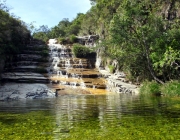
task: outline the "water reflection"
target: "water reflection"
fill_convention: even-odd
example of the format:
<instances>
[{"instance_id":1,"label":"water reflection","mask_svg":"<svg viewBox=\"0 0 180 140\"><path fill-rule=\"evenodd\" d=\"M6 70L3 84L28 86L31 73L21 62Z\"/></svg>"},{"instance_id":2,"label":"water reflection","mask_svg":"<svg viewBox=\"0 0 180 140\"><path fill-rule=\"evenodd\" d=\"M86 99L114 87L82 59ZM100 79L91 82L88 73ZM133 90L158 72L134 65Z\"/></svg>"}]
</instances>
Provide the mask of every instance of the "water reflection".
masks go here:
<instances>
[{"instance_id":1,"label":"water reflection","mask_svg":"<svg viewBox=\"0 0 180 140\"><path fill-rule=\"evenodd\" d=\"M39 112L39 110L44 112L48 112L48 115L52 116L49 123L53 124L53 131L47 133L53 135L54 139L73 139L74 137L78 139L92 139L98 137L102 139L106 139L106 137L112 138L113 134L116 138L114 139L133 138L140 138L140 136L144 136L144 138L153 135L157 139L156 132L158 136L163 133L162 139L167 136L170 135L178 137L175 133L180 130L180 126L178 124L180 117L180 100L173 100L168 98L162 97L146 97L126 95L115 94L99 95L62 95L57 98L53 99L33 100L28 100L9 102L0 102L0 111L2 112L7 111L5 112L21 113L35 111ZM169 133L167 128L177 129L170 134ZM45 119L41 118L43 120Z\"/></svg>"},{"instance_id":2,"label":"water reflection","mask_svg":"<svg viewBox=\"0 0 180 140\"><path fill-rule=\"evenodd\" d=\"M95 128L104 128L107 121L114 121L114 118L119 119L121 118L122 112L128 112L127 105L133 101L135 102L140 99L136 96L124 96L117 94L113 94L115 95L66 95L59 97L56 101L56 114L56 120L57 126L58 126L56 131L63 130L69 130L71 129L78 124L83 124L87 122L92 122Z\"/></svg>"},{"instance_id":3,"label":"water reflection","mask_svg":"<svg viewBox=\"0 0 180 140\"><path fill-rule=\"evenodd\" d=\"M54 109L53 110L54 106L54 103L56 99L55 98L53 99L38 99L33 100L31 99L27 100L11 101L4 101L0 102L0 112L19 113L27 113L31 111L35 111L46 110L53 111Z\"/></svg>"}]
</instances>

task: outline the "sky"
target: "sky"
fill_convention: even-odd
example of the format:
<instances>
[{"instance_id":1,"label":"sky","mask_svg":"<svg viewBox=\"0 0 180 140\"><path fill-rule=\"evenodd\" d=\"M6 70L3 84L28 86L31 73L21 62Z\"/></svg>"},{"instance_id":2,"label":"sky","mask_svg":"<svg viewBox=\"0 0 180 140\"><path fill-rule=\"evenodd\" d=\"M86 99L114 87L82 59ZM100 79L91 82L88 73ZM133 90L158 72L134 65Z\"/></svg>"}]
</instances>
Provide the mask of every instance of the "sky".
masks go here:
<instances>
[{"instance_id":1,"label":"sky","mask_svg":"<svg viewBox=\"0 0 180 140\"><path fill-rule=\"evenodd\" d=\"M16 16L21 18L20 19L29 24L33 22L34 22L34 24L37 28L42 25L46 25L50 28L55 26L58 25L59 22L65 18L68 18L70 22L71 21L77 16L77 13L86 13L91 7L90 0L6 0L6 4L10 9L10 13L12 13Z\"/></svg>"}]
</instances>

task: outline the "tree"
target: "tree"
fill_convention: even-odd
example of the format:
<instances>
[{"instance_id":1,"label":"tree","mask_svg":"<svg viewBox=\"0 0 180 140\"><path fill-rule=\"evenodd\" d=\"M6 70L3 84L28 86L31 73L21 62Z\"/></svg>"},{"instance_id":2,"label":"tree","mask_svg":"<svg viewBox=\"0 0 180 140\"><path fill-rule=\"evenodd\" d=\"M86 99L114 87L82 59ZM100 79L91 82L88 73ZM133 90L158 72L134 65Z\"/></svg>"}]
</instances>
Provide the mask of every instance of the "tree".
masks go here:
<instances>
[{"instance_id":1,"label":"tree","mask_svg":"<svg viewBox=\"0 0 180 140\"><path fill-rule=\"evenodd\" d=\"M33 32L33 38L41 40L45 42L47 42L49 38L48 36L50 31L50 30L47 25L40 25L42 26L39 26L39 28L35 30L34 34Z\"/></svg>"},{"instance_id":2,"label":"tree","mask_svg":"<svg viewBox=\"0 0 180 140\"><path fill-rule=\"evenodd\" d=\"M148 6L145 1L137 2L138 1L133 2L128 0L124 0L122 4L118 9L118 13L116 14L111 22L110 35L110 40L113 45L113 46L108 49L109 53L114 57L117 57L124 70L126 70L130 71L131 75L134 77L141 76L145 76L142 78L149 78L151 77L157 81L161 83L163 83L156 75L155 71L154 71L152 62L150 58L150 47L152 46L154 39L158 38L164 31L162 25L163 23L161 18L157 17L151 13L151 7L148 3ZM149 71L149 73L146 72Z\"/></svg>"},{"instance_id":3,"label":"tree","mask_svg":"<svg viewBox=\"0 0 180 140\"><path fill-rule=\"evenodd\" d=\"M159 83L163 83L168 80L172 79L176 79L179 74L179 55L180 53L179 49L180 43L178 38L180 37L179 28L179 19L176 19L174 15L170 10L174 8L171 7L166 17L172 17L168 19L159 14L161 9L158 6L158 4L162 4L162 1L148 1L150 0L137 1L123 0L121 4L118 8L111 21L110 28L109 41L111 45L105 47L106 54L113 59L117 58L119 62L122 69L123 70L130 72L131 76L135 78L135 77L139 76L143 79L153 79L159 82ZM171 6L176 5L173 2L168 4ZM173 16L170 15L173 14Z\"/></svg>"},{"instance_id":4,"label":"tree","mask_svg":"<svg viewBox=\"0 0 180 140\"><path fill-rule=\"evenodd\" d=\"M95 5L96 4L96 0L90 0L91 4L91 5Z\"/></svg>"}]
</instances>

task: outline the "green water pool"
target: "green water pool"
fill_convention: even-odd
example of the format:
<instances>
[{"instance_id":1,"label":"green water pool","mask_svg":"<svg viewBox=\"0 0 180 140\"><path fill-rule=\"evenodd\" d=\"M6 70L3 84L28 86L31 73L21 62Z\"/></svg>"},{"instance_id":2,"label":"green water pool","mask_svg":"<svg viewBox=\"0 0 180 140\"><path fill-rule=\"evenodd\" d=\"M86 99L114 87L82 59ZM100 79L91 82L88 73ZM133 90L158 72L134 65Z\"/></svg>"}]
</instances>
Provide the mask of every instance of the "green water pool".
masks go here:
<instances>
[{"instance_id":1,"label":"green water pool","mask_svg":"<svg viewBox=\"0 0 180 140\"><path fill-rule=\"evenodd\" d=\"M9 102L0 102L0 139L5 140L81 140L176 140L180 139L180 98L174 98L142 96L136 96L112 94L113 95L63 95L55 99L33 100Z\"/></svg>"}]
</instances>

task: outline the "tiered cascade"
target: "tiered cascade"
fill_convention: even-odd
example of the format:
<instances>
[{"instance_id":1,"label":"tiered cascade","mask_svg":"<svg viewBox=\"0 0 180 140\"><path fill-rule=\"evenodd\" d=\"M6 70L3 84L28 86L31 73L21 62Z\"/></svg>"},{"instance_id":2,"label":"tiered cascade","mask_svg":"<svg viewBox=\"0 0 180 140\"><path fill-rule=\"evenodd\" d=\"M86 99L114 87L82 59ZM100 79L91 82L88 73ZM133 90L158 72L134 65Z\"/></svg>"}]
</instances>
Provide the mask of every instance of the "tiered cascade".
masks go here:
<instances>
[{"instance_id":1,"label":"tiered cascade","mask_svg":"<svg viewBox=\"0 0 180 140\"><path fill-rule=\"evenodd\" d=\"M49 44L50 54L50 60L52 64L48 69L51 78L50 79L53 86L54 87L60 86L61 87L68 87L75 88L88 89L92 91L92 89L106 89L105 79L101 78L101 74L99 72L95 67L96 58L87 59L83 58L77 58L73 56L71 46L66 46L58 44L55 44L50 42Z\"/></svg>"}]
</instances>

